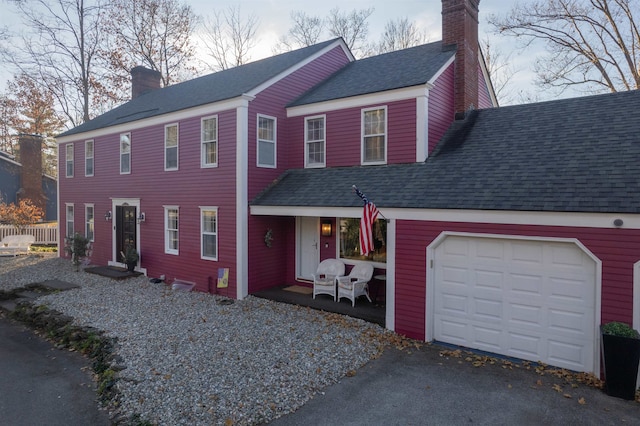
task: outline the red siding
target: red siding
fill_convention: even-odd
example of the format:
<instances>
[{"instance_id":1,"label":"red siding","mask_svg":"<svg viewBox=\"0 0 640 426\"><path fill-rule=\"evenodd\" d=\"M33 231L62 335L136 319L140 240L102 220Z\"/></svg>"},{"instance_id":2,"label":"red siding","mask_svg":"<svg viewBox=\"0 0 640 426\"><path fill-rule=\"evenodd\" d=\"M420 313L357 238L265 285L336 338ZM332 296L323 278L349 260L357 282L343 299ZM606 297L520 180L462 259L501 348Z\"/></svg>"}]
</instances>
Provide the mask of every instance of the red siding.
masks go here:
<instances>
[{"instance_id":1,"label":"red siding","mask_svg":"<svg viewBox=\"0 0 640 426\"><path fill-rule=\"evenodd\" d=\"M483 72L479 64L478 67L478 104L477 108L482 109L487 108L491 108L494 106L491 100L488 87L487 81L485 81Z\"/></svg>"},{"instance_id":2,"label":"red siding","mask_svg":"<svg viewBox=\"0 0 640 426\"><path fill-rule=\"evenodd\" d=\"M396 232L396 310L395 327L397 332L419 340L425 338L426 275L426 248L441 232L446 231L565 238L574 238L578 240L602 261L601 322L620 321L631 323L632 319L633 265L640 257L640 230L529 226L471 223L463 223L408 221L398 221Z\"/></svg>"},{"instance_id":3,"label":"red siding","mask_svg":"<svg viewBox=\"0 0 640 426\"><path fill-rule=\"evenodd\" d=\"M428 109L428 151L431 153L451 124L454 118L454 92L453 88L454 80L454 65L452 64L434 81L434 88L429 92Z\"/></svg>"},{"instance_id":4,"label":"red siding","mask_svg":"<svg viewBox=\"0 0 640 426\"><path fill-rule=\"evenodd\" d=\"M140 265L146 269L149 276L166 275L168 282L176 278L197 282L197 290L208 291L209 276L215 282L218 267L230 267L230 294L235 296L235 247L236 243L235 228L235 146L236 116L235 111L218 112L219 130L219 167L200 169L200 116L179 121L179 171L164 171L164 125L136 129L131 132L131 174L119 175L119 133L95 138L95 177L84 177L84 141L75 142L76 175L60 183L61 217L61 233L65 233L64 204L70 202L75 204L75 230L84 234L84 203L95 203L95 241L91 263L105 264L112 259L112 223L104 220L105 211L112 210L111 198L140 198L140 212L146 212L146 221L140 225ZM218 206L218 261L200 260L200 206ZM164 254L164 205L179 205L179 255ZM64 159L60 159L60 167L64 167Z\"/></svg>"},{"instance_id":5,"label":"red siding","mask_svg":"<svg viewBox=\"0 0 640 426\"><path fill-rule=\"evenodd\" d=\"M253 198L290 166L292 146L297 143L290 138L290 125L284 106L349 62L341 48L337 47L328 53L306 65L262 92L250 103L248 115L248 134L249 200ZM259 217L250 215L248 219L249 245L249 293L277 285L295 282L295 222L294 218ZM256 130L258 113L277 118L277 169L257 167L256 154L257 140ZM274 240L271 248L265 247L264 236L268 228L273 230Z\"/></svg>"}]
</instances>

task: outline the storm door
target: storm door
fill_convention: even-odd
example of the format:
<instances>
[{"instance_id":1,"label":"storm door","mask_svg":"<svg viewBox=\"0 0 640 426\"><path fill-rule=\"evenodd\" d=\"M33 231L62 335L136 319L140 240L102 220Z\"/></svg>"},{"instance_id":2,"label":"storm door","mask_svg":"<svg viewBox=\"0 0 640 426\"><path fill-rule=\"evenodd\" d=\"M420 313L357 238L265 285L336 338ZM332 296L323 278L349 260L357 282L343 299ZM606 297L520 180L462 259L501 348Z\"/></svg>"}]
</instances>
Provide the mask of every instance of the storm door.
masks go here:
<instances>
[{"instance_id":1,"label":"storm door","mask_svg":"<svg viewBox=\"0 0 640 426\"><path fill-rule=\"evenodd\" d=\"M126 253L126 248L131 247L137 249L136 230L136 206L121 205L116 207L116 260L123 263L121 252Z\"/></svg>"}]
</instances>

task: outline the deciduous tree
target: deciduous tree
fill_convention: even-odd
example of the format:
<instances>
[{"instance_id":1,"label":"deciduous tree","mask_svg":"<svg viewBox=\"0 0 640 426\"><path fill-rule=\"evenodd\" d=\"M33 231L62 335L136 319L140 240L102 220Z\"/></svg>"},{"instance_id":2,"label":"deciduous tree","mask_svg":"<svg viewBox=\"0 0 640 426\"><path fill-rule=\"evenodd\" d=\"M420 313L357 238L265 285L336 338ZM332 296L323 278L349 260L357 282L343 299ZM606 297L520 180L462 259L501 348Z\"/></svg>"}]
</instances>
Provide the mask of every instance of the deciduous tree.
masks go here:
<instances>
[{"instance_id":1,"label":"deciduous tree","mask_svg":"<svg viewBox=\"0 0 640 426\"><path fill-rule=\"evenodd\" d=\"M15 204L16 203L7 204L3 202L0 203L0 222L10 224L20 231L22 231L26 226L39 222L43 217L43 211L32 203L29 199L24 199Z\"/></svg>"},{"instance_id":2,"label":"deciduous tree","mask_svg":"<svg viewBox=\"0 0 640 426\"><path fill-rule=\"evenodd\" d=\"M326 19L326 25L331 36L338 37L342 37L354 56L359 57L367 56L371 51L367 44L368 36L368 20L375 10L372 6L370 8L357 10L355 9L348 13L340 10L339 8L335 8L329 11L329 15Z\"/></svg>"},{"instance_id":3,"label":"deciduous tree","mask_svg":"<svg viewBox=\"0 0 640 426\"><path fill-rule=\"evenodd\" d=\"M555 88L563 91L569 88L580 89L588 93L608 91L612 92L623 91L640 88L640 71L639 67L640 53L640 31L637 23L640 18L640 3L635 0L538 0L519 3L505 16L491 15L488 22L501 34L517 37L527 46L536 41L545 42L548 53L536 61L535 69L539 85L548 88Z\"/></svg>"},{"instance_id":4,"label":"deciduous tree","mask_svg":"<svg viewBox=\"0 0 640 426\"><path fill-rule=\"evenodd\" d=\"M390 52L424 44L429 41L426 31L419 28L416 24L405 17L400 19L387 21L381 39L377 46L377 52L380 53Z\"/></svg>"}]
</instances>

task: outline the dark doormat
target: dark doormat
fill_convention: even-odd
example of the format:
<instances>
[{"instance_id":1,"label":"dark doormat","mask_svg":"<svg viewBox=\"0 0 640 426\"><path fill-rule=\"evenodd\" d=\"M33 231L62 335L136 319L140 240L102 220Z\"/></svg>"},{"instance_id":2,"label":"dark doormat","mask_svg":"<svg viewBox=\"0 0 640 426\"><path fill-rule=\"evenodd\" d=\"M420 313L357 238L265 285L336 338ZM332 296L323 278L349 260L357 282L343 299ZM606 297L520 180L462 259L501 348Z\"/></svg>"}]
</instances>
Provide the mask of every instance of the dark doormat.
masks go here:
<instances>
[{"instance_id":1,"label":"dark doormat","mask_svg":"<svg viewBox=\"0 0 640 426\"><path fill-rule=\"evenodd\" d=\"M142 275L142 273L138 272L130 272L125 268L118 267L112 266L97 266L93 267L89 267L84 269L85 272L94 274L118 280L125 279Z\"/></svg>"}]
</instances>

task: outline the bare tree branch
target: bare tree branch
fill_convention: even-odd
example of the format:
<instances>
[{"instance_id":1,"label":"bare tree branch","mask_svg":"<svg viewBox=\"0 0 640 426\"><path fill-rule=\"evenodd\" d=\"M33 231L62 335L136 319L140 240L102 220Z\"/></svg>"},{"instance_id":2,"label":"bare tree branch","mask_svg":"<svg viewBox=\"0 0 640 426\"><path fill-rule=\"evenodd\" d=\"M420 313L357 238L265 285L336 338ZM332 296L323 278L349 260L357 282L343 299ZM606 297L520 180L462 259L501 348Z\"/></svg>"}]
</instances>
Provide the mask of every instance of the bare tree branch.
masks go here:
<instances>
[{"instance_id":1,"label":"bare tree branch","mask_svg":"<svg viewBox=\"0 0 640 426\"><path fill-rule=\"evenodd\" d=\"M424 44L429 41L426 31L420 29L416 24L405 17L401 19L391 20L386 23L381 39L377 47L377 53L381 53L390 52Z\"/></svg>"},{"instance_id":2,"label":"bare tree branch","mask_svg":"<svg viewBox=\"0 0 640 426\"><path fill-rule=\"evenodd\" d=\"M375 9L371 7L366 9L353 10L349 13L343 12L338 8L330 10L329 15L326 19L326 25L331 36L336 37L342 37L354 56L359 57L366 56L370 51L367 45L368 31L368 19L373 13Z\"/></svg>"}]
</instances>

